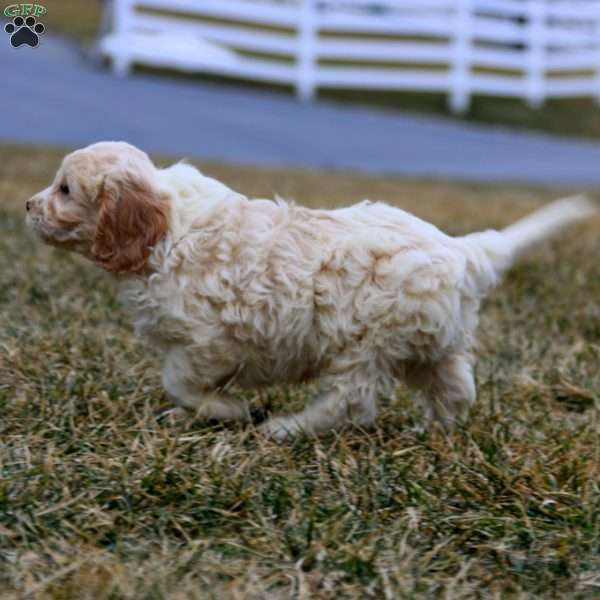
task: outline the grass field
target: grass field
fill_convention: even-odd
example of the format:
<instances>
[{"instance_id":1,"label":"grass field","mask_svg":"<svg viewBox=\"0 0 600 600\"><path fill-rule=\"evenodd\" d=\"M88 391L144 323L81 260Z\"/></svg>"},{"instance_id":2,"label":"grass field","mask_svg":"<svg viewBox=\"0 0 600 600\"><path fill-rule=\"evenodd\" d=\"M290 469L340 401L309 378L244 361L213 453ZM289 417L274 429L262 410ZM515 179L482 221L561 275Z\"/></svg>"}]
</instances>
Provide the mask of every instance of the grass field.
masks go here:
<instances>
[{"instance_id":1,"label":"grass field","mask_svg":"<svg viewBox=\"0 0 600 600\"><path fill-rule=\"evenodd\" d=\"M24 228L23 200L49 183L62 152L3 146L0 150L0 599L47 598L58 600L185 599L465 599L598 598L600 594L600 454L598 408L600 385L600 221L590 222L525 257L483 307L477 376L480 397L468 426L451 435L411 433L421 417L404 389L383 400L382 416L373 432L355 430L281 445L265 440L253 428L214 428L192 418L176 422L163 415L171 406L160 389L156 358L137 342L116 299L110 277L81 259L40 245ZM205 171L251 195L270 195L276 191L311 206L340 206L367 196L403 206L455 233L507 223L562 191L476 185L303 172L267 171L205 164ZM280 411L301 407L309 388L269 389L250 398Z\"/></svg>"}]
</instances>

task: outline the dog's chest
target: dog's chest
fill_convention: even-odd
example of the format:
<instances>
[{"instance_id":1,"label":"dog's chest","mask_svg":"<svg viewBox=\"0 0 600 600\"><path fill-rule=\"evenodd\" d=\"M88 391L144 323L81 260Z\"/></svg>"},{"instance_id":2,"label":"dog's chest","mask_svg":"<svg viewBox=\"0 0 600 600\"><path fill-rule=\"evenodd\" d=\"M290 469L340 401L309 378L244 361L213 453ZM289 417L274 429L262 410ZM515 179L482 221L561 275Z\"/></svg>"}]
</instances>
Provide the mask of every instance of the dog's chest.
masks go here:
<instances>
[{"instance_id":1,"label":"dog's chest","mask_svg":"<svg viewBox=\"0 0 600 600\"><path fill-rule=\"evenodd\" d=\"M147 279L138 279L126 281L121 287L120 297L132 320L136 333L146 339L156 349L168 348L181 343L187 344L191 341L189 317L186 313L184 296L177 282L173 277L165 275L153 275Z\"/></svg>"},{"instance_id":2,"label":"dog's chest","mask_svg":"<svg viewBox=\"0 0 600 600\"><path fill-rule=\"evenodd\" d=\"M242 281L233 277L230 269L224 268L203 273L153 276L144 281L128 282L122 289L121 296L132 318L137 332L157 342L170 343L176 342L207 343L214 337L226 337L241 343L264 346L269 340L277 343L278 338L302 338L306 330L311 327L313 314L312 288L296 286L279 293L269 277L259 273Z\"/></svg>"}]
</instances>

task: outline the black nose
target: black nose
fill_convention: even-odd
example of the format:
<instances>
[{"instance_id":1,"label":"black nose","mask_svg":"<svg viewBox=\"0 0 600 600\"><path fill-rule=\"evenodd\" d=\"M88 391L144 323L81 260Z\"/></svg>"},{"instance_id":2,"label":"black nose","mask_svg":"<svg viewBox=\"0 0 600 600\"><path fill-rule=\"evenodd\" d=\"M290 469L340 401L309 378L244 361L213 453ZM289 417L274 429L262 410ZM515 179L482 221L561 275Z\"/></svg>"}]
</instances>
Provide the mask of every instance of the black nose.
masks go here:
<instances>
[{"instance_id":1,"label":"black nose","mask_svg":"<svg viewBox=\"0 0 600 600\"><path fill-rule=\"evenodd\" d=\"M32 203L29 199L27 202L26 200L26 210L29 211L31 209Z\"/></svg>"}]
</instances>

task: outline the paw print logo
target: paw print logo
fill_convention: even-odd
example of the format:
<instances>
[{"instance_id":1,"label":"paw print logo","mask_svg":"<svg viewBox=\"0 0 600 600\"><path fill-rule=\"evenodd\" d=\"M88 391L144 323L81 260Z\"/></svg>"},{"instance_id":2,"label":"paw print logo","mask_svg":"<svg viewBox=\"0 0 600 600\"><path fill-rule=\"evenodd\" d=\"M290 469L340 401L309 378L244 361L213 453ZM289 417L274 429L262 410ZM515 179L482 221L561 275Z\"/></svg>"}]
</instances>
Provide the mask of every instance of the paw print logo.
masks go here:
<instances>
[{"instance_id":1,"label":"paw print logo","mask_svg":"<svg viewBox=\"0 0 600 600\"><path fill-rule=\"evenodd\" d=\"M6 24L4 29L7 34L11 35L10 40L11 45L16 48L24 44L35 47L39 44L39 35L44 34L45 28L42 23L38 23L33 16L29 16L25 19L20 16L16 16L11 23Z\"/></svg>"}]
</instances>

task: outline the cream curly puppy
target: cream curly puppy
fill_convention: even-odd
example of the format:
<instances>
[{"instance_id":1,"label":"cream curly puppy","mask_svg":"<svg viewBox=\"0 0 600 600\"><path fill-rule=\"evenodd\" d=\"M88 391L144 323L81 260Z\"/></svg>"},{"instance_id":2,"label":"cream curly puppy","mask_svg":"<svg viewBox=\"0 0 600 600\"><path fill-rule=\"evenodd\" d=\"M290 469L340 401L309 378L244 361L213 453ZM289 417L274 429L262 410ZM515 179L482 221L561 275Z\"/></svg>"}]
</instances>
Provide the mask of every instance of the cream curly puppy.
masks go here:
<instances>
[{"instance_id":1,"label":"cream curly puppy","mask_svg":"<svg viewBox=\"0 0 600 600\"><path fill-rule=\"evenodd\" d=\"M162 356L163 386L179 405L197 409L207 418L247 420L248 409L232 390L285 382L301 382L318 378L321 392L302 413L268 419L261 428L278 439L302 432L318 433L352 423L368 427L377 416L377 395L391 393L398 379L423 392L429 419L447 425L465 416L476 397L472 355L481 299L520 252L566 225L596 213L596 208L583 198L561 200L501 231L489 231L453 238L415 216L382 203L365 202L337 210L312 210L281 201L251 200L184 163L158 170L145 153L125 143L104 142L66 156L52 185L27 201L28 221L44 242L81 253L118 277L124 300L134 317L136 328Z\"/></svg>"}]
</instances>

